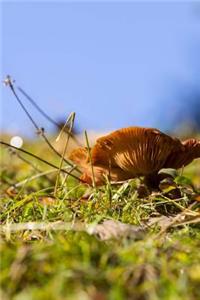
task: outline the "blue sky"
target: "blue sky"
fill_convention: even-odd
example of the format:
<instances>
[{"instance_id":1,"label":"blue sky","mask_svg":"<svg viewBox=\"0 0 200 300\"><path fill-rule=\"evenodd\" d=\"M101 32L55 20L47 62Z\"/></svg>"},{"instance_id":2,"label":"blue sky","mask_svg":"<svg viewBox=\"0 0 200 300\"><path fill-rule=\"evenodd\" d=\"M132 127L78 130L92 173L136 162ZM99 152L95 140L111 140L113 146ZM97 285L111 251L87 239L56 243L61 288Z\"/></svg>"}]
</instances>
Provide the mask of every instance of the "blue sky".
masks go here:
<instances>
[{"instance_id":1,"label":"blue sky","mask_svg":"<svg viewBox=\"0 0 200 300\"><path fill-rule=\"evenodd\" d=\"M176 117L182 110L187 110L188 102L183 103L190 89L198 89L198 82L200 78L200 66L198 60L200 48L200 10L197 2L97 2L14 2L4 1L2 5L2 79L9 73L16 81L16 85L20 86L32 96L44 110L57 120L64 118L72 111L76 112L77 124L80 129L104 130L113 129L133 125L158 127L163 130L167 130L171 128ZM15 101L8 88L3 87L1 95L2 125L3 129L11 130L16 134L31 135L34 130L29 121ZM51 127L32 107L31 112L40 124L50 131Z\"/></svg>"}]
</instances>

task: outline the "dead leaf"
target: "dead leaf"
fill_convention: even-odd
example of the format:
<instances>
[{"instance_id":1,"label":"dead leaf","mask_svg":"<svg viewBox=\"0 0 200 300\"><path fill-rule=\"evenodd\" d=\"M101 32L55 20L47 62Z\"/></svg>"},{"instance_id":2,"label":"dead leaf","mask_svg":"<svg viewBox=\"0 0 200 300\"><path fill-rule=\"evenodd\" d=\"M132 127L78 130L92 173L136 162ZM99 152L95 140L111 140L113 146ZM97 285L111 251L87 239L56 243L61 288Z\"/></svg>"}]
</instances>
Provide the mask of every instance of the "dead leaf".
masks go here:
<instances>
[{"instance_id":1,"label":"dead leaf","mask_svg":"<svg viewBox=\"0 0 200 300\"><path fill-rule=\"evenodd\" d=\"M118 221L110 220L104 220L103 223L92 226L90 225L87 232L93 235L97 235L100 239L101 240L117 239L126 238L141 239L143 236L145 231L143 227L126 224Z\"/></svg>"},{"instance_id":2,"label":"dead leaf","mask_svg":"<svg viewBox=\"0 0 200 300\"><path fill-rule=\"evenodd\" d=\"M39 202L43 205L52 206L56 204L56 198L51 197L47 196L49 197L45 196L42 196L44 197L39 197Z\"/></svg>"},{"instance_id":3,"label":"dead leaf","mask_svg":"<svg viewBox=\"0 0 200 300\"><path fill-rule=\"evenodd\" d=\"M200 202L200 194L196 194L198 195L195 195L193 199L196 201Z\"/></svg>"},{"instance_id":4,"label":"dead leaf","mask_svg":"<svg viewBox=\"0 0 200 300\"><path fill-rule=\"evenodd\" d=\"M11 197L15 197L18 193L18 192L15 188L14 186L10 186L6 191L6 194Z\"/></svg>"}]
</instances>

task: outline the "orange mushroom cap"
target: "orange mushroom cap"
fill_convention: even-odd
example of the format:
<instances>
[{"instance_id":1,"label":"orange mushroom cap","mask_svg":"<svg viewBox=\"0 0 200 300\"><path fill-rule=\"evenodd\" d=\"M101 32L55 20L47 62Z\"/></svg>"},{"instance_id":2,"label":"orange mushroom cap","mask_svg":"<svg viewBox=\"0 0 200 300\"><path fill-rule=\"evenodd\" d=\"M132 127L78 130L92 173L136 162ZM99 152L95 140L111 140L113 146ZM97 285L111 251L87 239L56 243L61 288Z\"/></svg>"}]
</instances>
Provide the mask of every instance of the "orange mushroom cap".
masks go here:
<instances>
[{"instance_id":1,"label":"orange mushroom cap","mask_svg":"<svg viewBox=\"0 0 200 300\"><path fill-rule=\"evenodd\" d=\"M189 163L194 159L200 157L200 142L194 139L192 139L182 142L179 139L171 137L154 128L129 127L118 130L98 139L95 145L91 150L91 156L95 180L96 184L102 184L105 180L103 175L108 175L112 181L124 180L140 176L148 176L157 172L162 168L179 168ZM92 181L91 163L86 148L78 148L72 152L70 159L81 166L83 170L83 174L81 179L90 184Z\"/></svg>"},{"instance_id":2,"label":"orange mushroom cap","mask_svg":"<svg viewBox=\"0 0 200 300\"><path fill-rule=\"evenodd\" d=\"M134 175L145 175L160 170L165 163L169 154L181 149L183 146L180 141L165 134L156 129L152 128L131 127L118 130L108 135L97 140L96 144L92 150L92 161L94 165L99 163L107 165L110 160L112 166L118 166L123 170L131 173Z\"/></svg>"}]
</instances>

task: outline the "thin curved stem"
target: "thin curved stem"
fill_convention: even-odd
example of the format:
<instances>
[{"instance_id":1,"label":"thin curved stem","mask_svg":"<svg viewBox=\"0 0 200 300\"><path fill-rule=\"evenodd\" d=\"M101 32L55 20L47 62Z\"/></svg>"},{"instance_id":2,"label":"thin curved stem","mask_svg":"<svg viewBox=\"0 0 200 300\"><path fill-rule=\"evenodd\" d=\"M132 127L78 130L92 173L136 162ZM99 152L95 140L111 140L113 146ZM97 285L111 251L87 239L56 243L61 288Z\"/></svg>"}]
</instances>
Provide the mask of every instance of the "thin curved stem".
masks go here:
<instances>
[{"instance_id":1,"label":"thin curved stem","mask_svg":"<svg viewBox=\"0 0 200 300\"><path fill-rule=\"evenodd\" d=\"M29 96L22 88L18 86L17 88L30 103L35 107L37 111L51 123L59 129L61 129L61 126L44 111L42 110L32 97ZM78 146L82 146L81 145L74 135L66 128L63 130L75 141Z\"/></svg>"},{"instance_id":2,"label":"thin curved stem","mask_svg":"<svg viewBox=\"0 0 200 300\"><path fill-rule=\"evenodd\" d=\"M62 156L52 145L46 136L44 132L44 129L39 127L26 108L18 96L13 85L12 80L11 82L11 77L8 75L5 81L3 81L7 83L5 84L9 86L17 101L20 105L31 122L35 128L38 134L40 134L48 145L53 152L58 156L62 158ZM66 163L72 167L75 167L75 165L66 159L64 157L63 159L65 162ZM77 168L76 168L79 173L81 173L81 171Z\"/></svg>"},{"instance_id":3,"label":"thin curved stem","mask_svg":"<svg viewBox=\"0 0 200 300\"><path fill-rule=\"evenodd\" d=\"M10 148L12 148L19 151L24 153L35 158L36 159L37 159L42 162L58 170L59 170L59 167L57 167L57 166L42 158L41 158L34 154L24 149L18 148L7 143L2 141L0 141L0 145L1 144ZM76 175L72 174L64 169L62 167L60 170L61 171L66 174L67 174L80 181L81 182L83 182L83 180L82 180L78 177Z\"/></svg>"}]
</instances>

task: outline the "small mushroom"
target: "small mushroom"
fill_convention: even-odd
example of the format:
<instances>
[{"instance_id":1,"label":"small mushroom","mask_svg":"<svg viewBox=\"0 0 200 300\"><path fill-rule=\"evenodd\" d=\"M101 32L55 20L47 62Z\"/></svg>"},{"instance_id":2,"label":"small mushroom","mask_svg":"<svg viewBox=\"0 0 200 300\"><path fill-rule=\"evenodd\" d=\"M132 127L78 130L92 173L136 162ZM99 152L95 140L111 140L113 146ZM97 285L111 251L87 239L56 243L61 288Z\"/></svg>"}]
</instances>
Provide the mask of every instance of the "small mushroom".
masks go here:
<instances>
[{"instance_id":1,"label":"small mushroom","mask_svg":"<svg viewBox=\"0 0 200 300\"><path fill-rule=\"evenodd\" d=\"M91 150L91 163L89 158L88 152L86 148L79 148L74 150L71 154L69 158L81 167L83 172L81 179L90 185L92 182L92 175L91 164L92 162L94 173L95 181L98 186L105 182L105 176L109 177L111 181L118 181L130 179L139 176L144 176L149 179L155 177L160 169L165 168L180 168L190 163L194 159L200 157L200 142L194 139L190 139L183 142L176 138L173 138L156 129L151 128L129 127L115 131L110 134L100 138L96 142L94 146Z\"/></svg>"},{"instance_id":2,"label":"small mushroom","mask_svg":"<svg viewBox=\"0 0 200 300\"><path fill-rule=\"evenodd\" d=\"M100 185L104 183L105 183L105 179L107 175L111 180L115 182L129 179L133 176L128 172L124 172L121 168L113 166L111 166L108 164L93 164L93 168L95 180L96 185ZM87 148L79 148L74 150L73 150L69 158L71 160L78 165L82 169L83 173L80 179L85 182L91 185L93 181L91 163L89 159L88 152Z\"/></svg>"}]
</instances>

